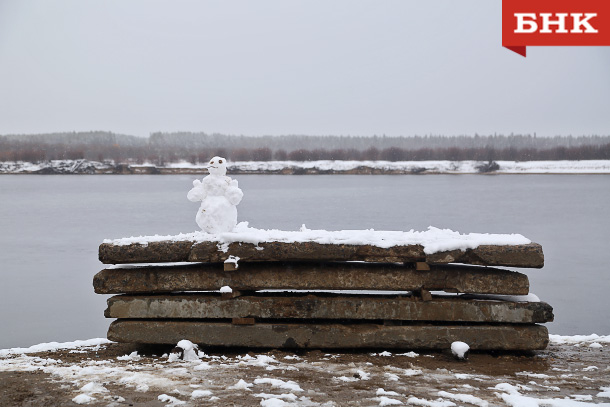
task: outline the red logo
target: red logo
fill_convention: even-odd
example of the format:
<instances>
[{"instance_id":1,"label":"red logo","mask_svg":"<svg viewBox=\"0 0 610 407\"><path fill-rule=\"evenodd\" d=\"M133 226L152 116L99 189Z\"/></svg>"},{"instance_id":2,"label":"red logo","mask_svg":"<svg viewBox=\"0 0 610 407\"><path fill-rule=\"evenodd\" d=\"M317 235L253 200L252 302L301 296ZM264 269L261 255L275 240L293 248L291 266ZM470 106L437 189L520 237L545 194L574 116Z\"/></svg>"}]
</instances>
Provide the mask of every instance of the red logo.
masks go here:
<instances>
[{"instance_id":1,"label":"red logo","mask_svg":"<svg viewBox=\"0 0 610 407\"><path fill-rule=\"evenodd\" d=\"M526 53L526 46L610 46L610 0L502 0L502 45L507 48L525 57Z\"/></svg>"}]
</instances>

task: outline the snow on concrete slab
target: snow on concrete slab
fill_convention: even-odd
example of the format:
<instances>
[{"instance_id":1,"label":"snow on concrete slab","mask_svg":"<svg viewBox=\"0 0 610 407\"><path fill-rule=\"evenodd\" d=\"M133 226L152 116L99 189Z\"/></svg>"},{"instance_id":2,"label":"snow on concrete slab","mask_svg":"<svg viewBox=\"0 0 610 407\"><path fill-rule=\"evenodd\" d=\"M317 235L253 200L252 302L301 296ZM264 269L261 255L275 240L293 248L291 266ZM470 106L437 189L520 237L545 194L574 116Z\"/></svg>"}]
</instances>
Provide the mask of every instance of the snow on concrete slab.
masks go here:
<instances>
[{"instance_id":1,"label":"snow on concrete slab","mask_svg":"<svg viewBox=\"0 0 610 407\"><path fill-rule=\"evenodd\" d=\"M364 230L348 230L332 231L307 229L304 224L299 231L285 231L274 229L260 229L249 227L248 222L240 222L233 232L214 234L199 232L164 236L160 235L148 236L128 237L114 240L106 239L103 243L120 246L134 244L146 245L153 242L171 241L176 242L182 241L203 242L217 242L221 250L228 250L228 244L236 242L258 244L266 242L300 243L311 242L322 244L359 245L370 245L385 248L408 245L423 245L425 254L431 254L444 251L473 249L483 245L525 245L532 241L519 234L461 233L448 229L440 229L430 225L426 231L377 231L372 229Z\"/></svg>"}]
</instances>

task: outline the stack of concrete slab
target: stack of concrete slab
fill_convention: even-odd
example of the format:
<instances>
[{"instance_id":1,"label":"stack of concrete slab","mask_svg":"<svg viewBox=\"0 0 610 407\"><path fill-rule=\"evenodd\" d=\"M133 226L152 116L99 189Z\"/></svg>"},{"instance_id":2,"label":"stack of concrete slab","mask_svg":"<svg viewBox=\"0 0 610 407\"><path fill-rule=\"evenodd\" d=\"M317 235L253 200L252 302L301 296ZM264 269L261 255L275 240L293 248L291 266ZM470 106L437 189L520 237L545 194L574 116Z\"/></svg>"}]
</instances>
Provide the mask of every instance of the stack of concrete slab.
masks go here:
<instances>
[{"instance_id":1,"label":"stack of concrete slab","mask_svg":"<svg viewBox=\"0 0 610 407\"><path fill-rule=\"evenodd\" d=\"M185 338L200 345L263 348L310 348L447 349L453 341L464 341L474 350L543 350L548 344L548 330L541 323L553 321L552 307L529 294L529 282L526 274L492 267L542 268L544 261L542 247L535 243L510 245L481 245L473 249L441 251L427 254L421 244L410 244L381 247L363 244L326 244L315 242L240 242L198 241L174 239L141 243L103 243L98 250L102 263L114 265L98 273L94 278L95 293L118 294L108 299L107 318L117 318L109 327L108 338L112 341L155 344L174 344Z\"/></svg>"}]
</instances>

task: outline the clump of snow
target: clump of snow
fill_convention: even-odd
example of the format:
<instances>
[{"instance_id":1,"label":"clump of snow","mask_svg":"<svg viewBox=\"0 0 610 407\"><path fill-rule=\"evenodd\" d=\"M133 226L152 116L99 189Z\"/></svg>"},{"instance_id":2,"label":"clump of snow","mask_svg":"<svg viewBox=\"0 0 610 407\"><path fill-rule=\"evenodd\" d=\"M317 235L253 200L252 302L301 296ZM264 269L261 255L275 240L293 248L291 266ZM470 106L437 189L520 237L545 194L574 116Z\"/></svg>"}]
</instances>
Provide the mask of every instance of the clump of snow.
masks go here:
<instances>
[{"instance_id":1,"label":"clump of snow","mask_svg":"<svg viewBox=\"0 0 610 407\"><path fill-rule=\"evenodd\" d=\"M470 348L469 345L463 342L459 341L454 341L451 345L451 351L454 356L459 359L465 359L468 357L468 353Z\"/></svg>"},{"instance_id":2,"label":"clump of snow","mask_svg":"<svg viewBox=\"0 0 610 407\"><path fill-rule=\"evenodd\" d=\"M168 405L172 406L183 405L187 403L172 396L170 396L166 394L162 394L158 396L158 400L162 402L168 403Z\"/></svg>"},{"instance_id":3,"label":"clump of snow","mask_svg":"<svg viewBox=\"0 0 610 407\"><path fill-rule=\"evenodd\" d=\"M137 351L135 351L127 355L117 357L117 360L126 361L137 361L141 359L141 357L139 356Z\"/></svg>"},{"instance_id":4,"label":"clump of snow","mask_svg":"<svg viewBox=\"0 0 610 407\"><path fill-rule=\"evenodd\" d=\"M428 400L415 397L411 397L407 400L407 404L426 407L452 407L457 405L450 401L444 400L440 398L436 400Z\"/></svg>"},{"instance_id":5,"label":"clump of snow","mask_svg":"<svg viewBox=\"0 0 610 407\"><path fill-rule=\"evenodd\" d=\"M381 396L376 398L377 401L379 401L379 406L384 406L399 405L403 405L403 403L399 400L383 396Z\"/></svg>"},{"instance_id":6,"label":"clump of snow","mask_svg":"<svg viewBox=\"0 0 610 407\"><path fill-rule=\"evenodd\" d=\"M96 399L86 394L80 394L73 398L72 401L77 404L88 404L93 402L97 400Z\"/></svg>"},{"instance_id":7,"label":"clump of snow","mask_svg":"<svg viewBox=\"0 0 610 407\"><path fill-rule=\"evenodd\" d=\"M488 407L489 403L486 401L472 395L466 394L457 394L451 393L444 391L438 391L438 395L445 398L448 398L455 401L466 403L481 407Z\"/></svg>"},{"instance_id":8,"label":"clump of snow","mask_svg":"<svg viewBox=\"0 0 610 407\"><path fill-rule=\"evenodd\" d=\"M108 393L109 391L102 384L95 382L90 382L80 388L80 391L84 393L93 394L97 394Z\"/></svg>"},{"instance_id":9,"label":"clump of snow","mask_svg":"<svg viewBox=\"0 0 610 407\"><path fill-rule=\"evenodd\" d=\"M191 398L194 399L206 397L212 395L212 392L208 390L194 390L191 394Z\"/></svg>"},{"instance_id":10,"label":"clump of snow","mask_svg":"<svg viewBox=\"0 0 610 407\"><path fill-rule=\"evenodd\" d=\"M385 376L387 380L392 381L399 381L399 377L398 375L393 373L385 372L384 375Z\"/></svg>"},{"instance_id":11,"label":"clump of snow","mask_svg":"<svg viewBox=\"0 0 610 407\"><path fill-rule=\"evenodd\" d=\"M250 391L250 387L254 386L253 385L252 383L248 383L246 382L242 379L240 379L236 384L229 387L229 389L242 390L246 390Z\"/></svg>"},{"instance_id":12,"label":"clump of snow","mask_svg":"<svg viewBox=\"0 0 610 407\"><path fill-rule=\"evenodd\" d=\"M596 394L597 397L610 398L610 387L602 387L599 389L603 391Z\"/></svg>"},{"instance_id":13,"label":"clump of snow","mask_svg":"<svg viewBox=\"0 0 610 407\"><path fill-rule=\"evenodd\" d=\"M145 236L133 237L111 240L105 239L104 243L116 245L124 245L135 244L146 245L152 242L171 241L218 242L220 249L231 243L238 242L258 245L265 242L274 242L295 243L312 242L323 244L369 245L385 248L404 245L422 245L426 254L431 254L444 251L474 249L481 245L517 245L530 244L530 240L519 234L501 234L475 233L463 234L447 229L441 229L430 226L426 231L376 231L372 229L366 230L348 230L334 231L302 229L298 231L283 231L275 229L268 230L249 227L247 222L240 222L232 232L212 234L200 232L170 236Z\"/></svg>"},{"instance_id":14,"label":"clump of snow","mask_svg":"<svg viewBox=\"0 0 610 407\"><path fill-rule=\"evenodd\" d=\"M404 356L412 358L419 357L419 354L412 351L409 352L396 354L396 356Z\"/></svg>"},{"instance_id":15,"label":"clump of snow","mask_svg":"<svg viewBox=\"0 0 610 407\"><path fill-rule=\"evenodd\" d=\"M199 361L199 357L197 353L198 346L190 341L185 339L177 342L176 348L180 348L181 352L176 352L174 351L169 355L168 360L170 362L174 362L180 359L180 355L183 361Z\"/></svg>"},{"instance_id":16,"label":"clump of snow","mask_svg":"<svg viewBox=\"0 0 610 407\"><path fill-rule=\"evenodd\" d=\"M269 384L273 387L275 387L295 392L302 392L303 390L296 382L292 381L284 381L279 379L267 378L259 378L254 380L254 384Z\"/></svg>"},{"instance_id":17,"label":"clump of snow","mask_svg":"<svg viewBox=\"0 0 610 407\"><path fill-rule=\"evenodd\" d=\"M379 396L383 395L388 396L400 396L400 394L396 392L392 391L387 391L382 388L378 388L376 392L376 395Z\"/></svg>"},{"instance_id":18,"label":"clump of snow","mask_svg":"<svg viewBox=\"0 0 610 407\"><path fill-rule=\"evenodd\" d=\"M220 289L220 293L232 293L233 291L231 287L229 286L222 286Z\"/></svg>"},{"instance_id":19,"label":"clump of snow","mask_svg":"<svg viewBox=\"0 0 610 407\"><path fill-rule=\"evenodd\" d=\"M259 394L254 394L254 397L262 398L267 399L281 399L291 401L295 401L299 398L297 396L291 393L285 393L277 395L278 394L261 393L257 393Z\"/></svg>"},{"instance_id":20,"label":"clump of snow","mask_svg":"<svg viewBox=\"0 0 610 407\"><path fill-rule=\"evenodd\" d=\"M290 405L292 405L292 403L289 404L282 400L277 398L270 398L272 399L267 399L261 400L260 405L263 407L282 407Z\"/></svg>"},{"instance_id":21,"label":"clump of snow","mask_svg":"<svg viewBox=\"0 0 610 407\"><path fill-rule=\"evenodd\" d=\"M238 269L239 267L238 262L240 259L240 257L238 256L231 255L223 262L226 264L231 263L229 264L233 264L235 269Z\"/></svg>"},{"instance_id":22,"label":"clump of snow","mask_svg":"<svg viewBox=\"0 0 610 407\"><path fill-rule=\"evenodd\" d=\"M273 357L274 356L260 355L256 355L256 358L253 359L248 361L247 364L253 366L265 367L269 368L269 364L273 363L276 364L280 362Z\"/></svg>"}]
</instances>

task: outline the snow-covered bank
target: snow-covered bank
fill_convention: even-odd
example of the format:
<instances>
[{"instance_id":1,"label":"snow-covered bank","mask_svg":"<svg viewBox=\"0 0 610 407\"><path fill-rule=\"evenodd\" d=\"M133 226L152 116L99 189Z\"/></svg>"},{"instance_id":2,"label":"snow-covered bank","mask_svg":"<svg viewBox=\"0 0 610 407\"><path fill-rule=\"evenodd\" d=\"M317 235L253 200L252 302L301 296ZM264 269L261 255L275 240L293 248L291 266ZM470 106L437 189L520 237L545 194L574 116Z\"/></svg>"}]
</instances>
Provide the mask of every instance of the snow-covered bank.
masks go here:
<instances>
[{"instance_id":1,"label":"snow-covered bank","mask_svg":"<svg viewBox=\"0 0 610 407\"><path fill-rule=\"evenodd\" d=\"M379 170L386 173L451 174L473 174L481 172L479 168L486 162L473 161L337 161L322 161L301 162L291 161L259 162L235 162L230 164L230 169L246 172L279 172L287 168L311 169L321 172L347 172L361 168ZM603 174L610 173L610 160L586 160L582 161L531 161L527 162L505 161L496 161L500 168L494 173L505 174L546 174L550 173L581 174ZM188 163L171 164L177 168Z\"/></svg>"},{"instance_id":2,"label":"snow-covered bank","mask_svg":"<svg viewBox=\"0 0 610 407\"><path fill-rule=\"evenodd\" d=\"M87 340L78 340L71 342L65 342L61 343L57 342L43 343L31 346L27 348L18 348L0 349L0 357L6 357L12 355L28 354L46 352L53 352L61 350L68 350L81 348L98 349L102 345L106 345L112 343L112 342L104 338L95 338Z\"/></svg>"},{"instance_id":3,"label":"snow-covered bank","mask_svg":"<svg viewBox=\"0 0 610 407\"><path fill-rule=\"evenodd\" d=\"M228 174L396 174L480 174L487 163L478 161L356 161L322 160L320 161L256 161L230 162L228 166ZM207 173L206 167L207 163L195 164L187 162L168 163L161 166L148 163L140 164L122 164L116 165L111 162L100 162L84 160L55 160L37 163L23 162L0 162L0 174L175 174L179 173L200 174ZM610 160L583 160L581 161L495 161L499 168L491 172L498 174L610 174Z\"/></svg>"},{"instance_id":4,"label":"snow-covered bank","mask_svg":"<svg viewBox=\"0 0 610 407\"><path fill-rule=\"evenodd\" d=\"M207 354L200 351L187 361L178 360L164 348L157 354L143 352L128 345L103 343L103 339L60 344L42 344L29 348L8 349L0 351L0 375L21 371L20 382L39 386L38 380L61 390L67 400L58 400L56 406L70 403L116 406L132 404L135 399L141 404L162 402L166 406L214 405L265 406L340 406L357 405L378 406L401 405L426 406L552 406L610 406L610 346L610 336L587 335L575 336L553 335L549 349L530 356L471 354L467 361L457 361L448 352L419 354L415 352L397 353L382 350L366 353L326 353L318 351L284 352L278 351L235 354L231 351ZM8 405L3 397L10 397L11 388L3 388L0 401Z\"/></svg>"},{"instance_id":5,"label":"snow-covered bank","mask_svg":"<svg viewBox=\"0 0 610 407\"><path fill-rule=\"evenodd\" d=\"M443 251L474 249L481 245L524 245L532 242L520 234L501 234L475 233L463 234L447 229L441 229L430 226L426 231L394 231L352 230L332 231L307 229L304 224L299 231L266 230L249 227L247 222L240 222L233 232L210 234L200 231L191 233L168 236L144 236L124 238L112 240L107 239L102 242L117 245L141 244L145 245L152 242L169 241L218 242L221 250L226 251L230 243L236 242L258 244L265 242L275 242L292 243L313 242L321 244L358 245L369 245L384 248L405 245L423 245L425 254L431 254Z\"/></svg>"}]
</instances>

